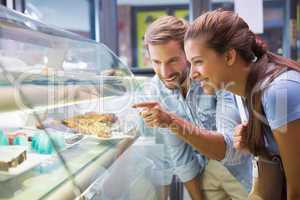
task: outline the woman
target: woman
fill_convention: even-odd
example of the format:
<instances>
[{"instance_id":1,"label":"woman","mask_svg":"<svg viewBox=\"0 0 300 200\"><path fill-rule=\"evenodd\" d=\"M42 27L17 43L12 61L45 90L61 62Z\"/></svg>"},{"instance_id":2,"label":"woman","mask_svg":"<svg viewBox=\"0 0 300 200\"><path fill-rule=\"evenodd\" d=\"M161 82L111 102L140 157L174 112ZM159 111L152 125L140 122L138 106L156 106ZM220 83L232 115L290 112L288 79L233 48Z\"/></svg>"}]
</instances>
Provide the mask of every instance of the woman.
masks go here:
<instances>
[{"instance_id":1,"label":"woman","mask_svg":"<svg viewBox=\"0 0 300 200\"><path fill-rule=\"evenodd\" d=\"M204 13L194 21L189 28L185 36L185 49L188 60L191 62L192 68L198 68L204 80L208 81L215 85L218 89L225 89L240 96L245 97L249 115L248 126L241 126L236 130L241 133L236 138L236 143L241 148L246 148L253 154L260 157L261 161L267 163L272 159L281 157L287 184L287 195L288 199L300 199L300 147L300 133L300 96L296 93L300 91L300 65L296 62L269 52L261 42L257 40L255 35L249 28L246 22L233 12L220 10ZM281 188L273 188L270 192L275 192ZM264 181L270 185L274 184L265 179ZM259 176L267 177L260 173ZM272 196L272 194L267 194L267 196Z\"/></svg>"}]
</instances>

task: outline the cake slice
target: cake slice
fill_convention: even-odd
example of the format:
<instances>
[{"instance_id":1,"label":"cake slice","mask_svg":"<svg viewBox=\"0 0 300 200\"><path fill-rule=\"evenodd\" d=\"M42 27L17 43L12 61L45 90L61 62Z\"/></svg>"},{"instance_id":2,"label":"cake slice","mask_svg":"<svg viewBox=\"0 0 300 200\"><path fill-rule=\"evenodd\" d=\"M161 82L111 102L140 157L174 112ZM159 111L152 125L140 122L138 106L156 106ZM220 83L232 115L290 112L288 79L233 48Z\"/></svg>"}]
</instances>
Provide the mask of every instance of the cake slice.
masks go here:
<instances>
[{"instance_id":1,"label":"cake slice","mask_svg":"<svg viewBox=\"0 0 300 200\"><path fill-rule=\"evenodd\" d=\"M7 171L11 168L17 167L19 165L27 159L27 155L26 148L22 146L6 145L4 146L0 146L0 171Z\"/></svg>"}]
</instances>

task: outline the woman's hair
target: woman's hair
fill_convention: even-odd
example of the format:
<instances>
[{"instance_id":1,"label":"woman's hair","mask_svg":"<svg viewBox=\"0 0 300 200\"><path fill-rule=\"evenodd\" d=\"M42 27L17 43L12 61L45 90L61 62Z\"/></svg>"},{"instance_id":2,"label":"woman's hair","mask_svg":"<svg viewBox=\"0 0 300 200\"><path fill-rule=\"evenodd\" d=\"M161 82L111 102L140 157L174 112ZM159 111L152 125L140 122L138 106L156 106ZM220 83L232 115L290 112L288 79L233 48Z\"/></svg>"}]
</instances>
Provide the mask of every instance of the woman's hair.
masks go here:
<instances>
[{"instance_id":1,"label":"woman's hair","mask_svg":"<svg viewBox=\"0 0 300 200\"><path fill-rule=\"evenodd\" d=\"M147 50L149 44L153 45L164 44L172 40L178 41L181 45L182 49L184 49L184 36L187 30L188 26L188 22L183 19L178 18L174 16L162 16L164 17L160 17L151 24L150 25L147 29L144 36L144 46L145 46Z\"/></svg>"},{"instance_id":2,"label":"woman's hair","mask_svg":"<svg viewBox=\"0 0 300 200\"><path fill-rule=\"evenodd\" d=\"M254 155L262 154L265 150L265 145L262 128L263 128L263 123L259 117L264 114L261 103L261 99L262 91L261 86L267 79L269 83L287 68L289 68L300 71L300 64L294 61L275 54L268 51L264 42L256 37L256 36L249 28L248 24L234 12L219 9L205 13L197 18L189 27L185 35L185 41L191 39L204 39L206 47L211 48L221 54L230 49L235 49L240 56L249 64L251 68L247 80L246 87L245 85L247 106L249 111L249 118L247 132L246 136L247 146Z\"/></svg>"}]
</instances>

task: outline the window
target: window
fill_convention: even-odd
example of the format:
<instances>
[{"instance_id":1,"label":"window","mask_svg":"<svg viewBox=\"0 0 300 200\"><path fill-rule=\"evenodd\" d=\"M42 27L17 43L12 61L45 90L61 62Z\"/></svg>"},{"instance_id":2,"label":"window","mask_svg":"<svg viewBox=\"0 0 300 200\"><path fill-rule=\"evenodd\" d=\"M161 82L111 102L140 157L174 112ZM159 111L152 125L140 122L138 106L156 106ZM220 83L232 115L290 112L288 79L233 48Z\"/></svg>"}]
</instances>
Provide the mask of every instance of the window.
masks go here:
<instances>
[{"instance_id":1,"label":"window","mask_svg":"<svg viewBox=\"0 0 300 200\"><path fill-rule=\"evenodd\" d=\"M150 1L130 0L118 0L118 22L119 44L119 55L129 66L141 68L149 68L150 64L145 53L142 43L144 34L148 25L156 19L161 16L168 15L173 15L184 18L188 20L189 14L188 6L190 1L186 0L154 0Z\"/></svg>"},{"instance_id":2,"label":"window","mask_svg":"<svg viewBox=\"0 0 300 200\"><path fill-rule=\"evenodd\" d=\"M263 18L264 30L263 34L258 34L258 36L262 38L267 44L269 49L273 52L279 54L283 54L284 22L284 9L285 5L283 1L275 0L264 0L263 3ZM222 0L224 1L219 1L212 4L212 9L222 8L226 10L234 10L234 2L232 1L228 1Z\"/></svg>"},{"instance_id":3,"label":"window","mask_svg":"<svg viewBox=\"0 0 300 200\"><path fill-rule=\"evenodd\" d=\"M25 9L25 13L33 18L41 21L44 23L56 26L68 30L86 37L94 39L94 34L91 27L93 26L91 14L94 12L91 5L93 1L85 0L62 0L64 1L58 0L26 0Z\"/></svg>"}]
</instances>

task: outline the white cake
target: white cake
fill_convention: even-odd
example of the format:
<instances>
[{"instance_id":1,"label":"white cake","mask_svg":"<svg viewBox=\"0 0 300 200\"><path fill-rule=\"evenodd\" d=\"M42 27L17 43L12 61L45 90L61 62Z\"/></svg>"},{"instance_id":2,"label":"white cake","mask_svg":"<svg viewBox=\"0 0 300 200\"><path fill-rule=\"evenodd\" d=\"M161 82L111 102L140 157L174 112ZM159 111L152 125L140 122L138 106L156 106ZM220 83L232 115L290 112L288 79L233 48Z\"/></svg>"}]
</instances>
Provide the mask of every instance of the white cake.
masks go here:
<instances>
[{"instance_id":1,"label":"white cake","mask_svg":"<svg viewBox=\"0 0 300 200\"><path fill-rule=\"evenodd\" d=\"M19 165L24 161L28 158L27 157L26 148L22 146L12 145L3 145L5 146L0 146L0 170L3 171L7 171L11 168L15 167Z\"/></svg>"}]
</instances>

